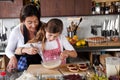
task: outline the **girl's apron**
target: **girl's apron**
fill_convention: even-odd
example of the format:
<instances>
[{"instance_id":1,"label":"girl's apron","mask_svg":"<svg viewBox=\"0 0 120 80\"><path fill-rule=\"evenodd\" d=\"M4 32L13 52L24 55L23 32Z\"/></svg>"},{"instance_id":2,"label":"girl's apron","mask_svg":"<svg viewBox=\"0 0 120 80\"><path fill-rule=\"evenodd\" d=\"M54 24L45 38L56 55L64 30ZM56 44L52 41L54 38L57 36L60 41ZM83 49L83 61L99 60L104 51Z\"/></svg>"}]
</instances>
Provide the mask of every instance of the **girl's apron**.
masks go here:
<instances>
[{"instance_id":1,"label":"girl's apron","mask_svg":"<svg viewBox=\"0 0 120 80\"><path fill-rule=\"evenodd\" d=\"M58 57L60 57L61 51L60 43L58 39L56 39L58 46L57 48L49 50L44 50L43 53L43 61L48 61L53 60ZM66 60L64 60L63 59L62 64L65 64L66 62Z\"/></svg>"}]
</instances>

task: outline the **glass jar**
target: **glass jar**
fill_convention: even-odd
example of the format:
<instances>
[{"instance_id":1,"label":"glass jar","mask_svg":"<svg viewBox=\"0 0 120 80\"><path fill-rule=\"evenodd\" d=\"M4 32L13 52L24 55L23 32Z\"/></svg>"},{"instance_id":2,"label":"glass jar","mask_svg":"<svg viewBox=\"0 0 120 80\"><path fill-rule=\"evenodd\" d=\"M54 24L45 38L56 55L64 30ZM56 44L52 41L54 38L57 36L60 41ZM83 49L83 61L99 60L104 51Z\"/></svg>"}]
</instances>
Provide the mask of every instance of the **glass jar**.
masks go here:
<instances>
[{"instance_id":1,"label":"glass jar","mask_svg":"<svg viewBox=\"0 0 120 80\"><path fill-rule=\"evenodd\" d=\"M97 3L96 4L95 10L96 14L100 14L100 5L101 4Z\"/></svg>"},{"instance_id":2,"label":"glass jar","mask_svg":"<svg viewBox=\"0 0 120 80\"><path fill-rule=\"evenodd\" d=\"M119 74L120 68L119 70L120 64L120 58L116 57L107 57L106 60L106 69L107 77L108 77Z\"/></svg>"}]
</instances>

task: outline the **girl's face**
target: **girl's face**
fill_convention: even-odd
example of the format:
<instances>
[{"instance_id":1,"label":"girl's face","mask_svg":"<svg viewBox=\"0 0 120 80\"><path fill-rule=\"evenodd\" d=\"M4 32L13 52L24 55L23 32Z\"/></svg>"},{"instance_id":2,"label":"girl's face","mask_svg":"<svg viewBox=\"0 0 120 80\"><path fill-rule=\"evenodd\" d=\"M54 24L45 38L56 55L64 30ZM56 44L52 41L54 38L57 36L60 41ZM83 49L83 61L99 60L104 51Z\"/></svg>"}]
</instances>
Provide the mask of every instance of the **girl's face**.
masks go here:
<instances>
[{"instance_id":1,"label":"girl's face","mask_svg":"<svg viewBox=\"0 0 120 80\"><path fill-rule=\"evenodd\" d=\"M52 41L56 39L57 39L60 34L61 33L50 33L46 31L46 37L47 41Z\"/></svg>"},{"instance_id":2,"label":"girl's face","mask_svg":"<svg viewBox=\"0 0 120 80\"><path fill-rule=\"evenodd\" d=\"M27 30L28 28L28 31L32 32L36 32L36 30L39 24L39 21L37 17L35 16L29 16L31 17L27 17L24 22L24 25L25 23Z\"/></svg>"}]
</instances>

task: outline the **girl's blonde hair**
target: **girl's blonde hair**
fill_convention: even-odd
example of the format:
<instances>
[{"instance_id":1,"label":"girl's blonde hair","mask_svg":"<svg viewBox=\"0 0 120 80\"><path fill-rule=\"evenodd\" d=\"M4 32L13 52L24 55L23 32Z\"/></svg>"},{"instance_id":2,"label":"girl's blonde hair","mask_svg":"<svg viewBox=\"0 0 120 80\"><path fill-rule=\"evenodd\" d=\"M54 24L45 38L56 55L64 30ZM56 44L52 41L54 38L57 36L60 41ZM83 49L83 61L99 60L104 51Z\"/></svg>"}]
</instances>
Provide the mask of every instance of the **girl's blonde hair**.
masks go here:
<instances>
[{"instance_id":1,"label":"girl's blonde hair","mask_svg":"<svg viewBox=\"0 0 120 80\"><path fill-rule=\"evenodd\" d=\"M46 31L50 33L60 33L61 34L63 30L63 22L59 19L54 18L54 19L49 20L46 24L43 24L43 25L37 33L35 37L31 40L30 39L29 43L37 42L41 41L42 43L42 48L41 46L42 51L44 51L46 39Z\"/></svg>"}]
</instances>

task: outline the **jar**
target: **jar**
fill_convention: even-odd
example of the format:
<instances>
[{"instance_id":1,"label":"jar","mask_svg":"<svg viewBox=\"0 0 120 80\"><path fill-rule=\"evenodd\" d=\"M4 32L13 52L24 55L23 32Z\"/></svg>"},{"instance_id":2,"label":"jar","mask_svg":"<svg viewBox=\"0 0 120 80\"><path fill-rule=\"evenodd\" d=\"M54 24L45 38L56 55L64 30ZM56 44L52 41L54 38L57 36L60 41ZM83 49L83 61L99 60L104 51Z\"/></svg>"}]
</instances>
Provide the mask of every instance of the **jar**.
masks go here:
<instances>
[{"instance_id":1,"label":"jar","mask_svg":"<svg viewBox=\"0 0 120 80\"><path fill-rule=\"evenodd\" d=\"M120 13L120 6L118 6L118 13Z\"/></svg>"},{"instance_id":2,"label":"jar","mask_svg":"<svg viewBox=\"0 0 120 80\"><path fill-rule=\"evenodd\" d=\"M116 57L107 57L106 60L106 71L107 77L108 77L119 74L120 68L119 70L120 64L120 58Z\"/></svg>"},{"instance_id":3,"label":"jar","mask_svg":"<svg viewBox=\"0 0 120 80\"><path fill-rule=\"evenodd\" d=\"M7 80L6 77L6 72L5 71L1 71L0 74L0 80Z\"/></svg>"},{"instance_id":4,"label":"jar","mask_svg":"<svg viewBox=\"0 0 120 80\"><path fill-rule=\"evenodd\" d=\"M100 14L100 5L101 4L97 3L96 4L95 10L96 14Z\"/></svg>"}]
</instances>

